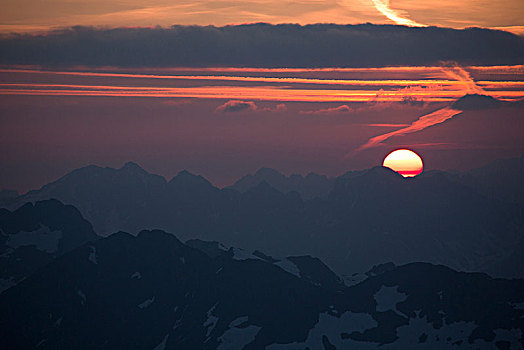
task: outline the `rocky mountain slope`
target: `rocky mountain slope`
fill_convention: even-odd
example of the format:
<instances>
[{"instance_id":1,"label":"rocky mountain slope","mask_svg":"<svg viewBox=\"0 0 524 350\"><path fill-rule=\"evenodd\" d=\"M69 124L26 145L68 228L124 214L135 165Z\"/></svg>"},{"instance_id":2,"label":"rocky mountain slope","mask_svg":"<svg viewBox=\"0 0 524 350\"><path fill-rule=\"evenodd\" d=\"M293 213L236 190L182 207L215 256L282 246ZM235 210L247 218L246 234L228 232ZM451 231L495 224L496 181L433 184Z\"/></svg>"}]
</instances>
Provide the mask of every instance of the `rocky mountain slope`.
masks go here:
<instances>
[{"instance_id":1,"label":"rocky mountain slope","mask_svg":"<svg viewBox=\"0 0 524 350\"><path fill-rule=\"evenodd\" d=\"M90 241L94 241L99 238L94 232L90 223L83 218L77 209L69 205L65 205L56 200L39 201L34 204L28 203L13 211L0 208L0 291L14 285L57 257L76 248Z\"/></svg>"},{"instance_id":2,"label":"rocky mountain slope","mask_svg":"<svg viewBox=\"0 0 524 350\"><path fill-rule=\"evenodd\" d=\"M315 271L323 271L320 276L329 276L321 262L309 257L290 259L284 264L248 254L238 256L234 250L214 257L182 243L172 235L159 231L143 231L137 237L121 232L82 246L58 258L23 281L0 295L0 345L4 348L59 348L252 349L359 349L440 348L517 349L523 347L524 280L493 279L483 274L457 272L442 266L419 263L375 269L366 280L349 288L336 279L325 283L313 277Z\"/></svg>"}]
</instances>

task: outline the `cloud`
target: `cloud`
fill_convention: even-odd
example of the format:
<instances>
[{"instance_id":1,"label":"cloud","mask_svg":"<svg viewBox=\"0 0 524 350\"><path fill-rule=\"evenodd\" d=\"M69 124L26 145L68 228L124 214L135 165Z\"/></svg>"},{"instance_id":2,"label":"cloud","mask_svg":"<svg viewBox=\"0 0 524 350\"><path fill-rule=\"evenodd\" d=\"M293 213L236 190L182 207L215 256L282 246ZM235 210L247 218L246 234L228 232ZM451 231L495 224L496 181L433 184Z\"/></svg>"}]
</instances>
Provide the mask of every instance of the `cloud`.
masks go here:
<instances>
[{"instance_id":1,"label":"cloud","mask_svg":"<svg viewBox=\"0 0 524 350\"><path fill-rule=\"evenodd\" d=\"M442 65L442 71L450 78L461 82L464 89L466 93L471 94L485 94L485 92L482 88L477 85L469 73L464 69L454 62L444 62Z\"/></svg>"},{"instance_id":2,"label":"cloud","mask_svg":"<svg viewBox=\"0 0 524 350\"><path fill-rule=\"evenodd\" d=\"M381 123L379 124L365 124L366 126L377 127L404 127L409 126L409 124L405 124L387 123Z\"/></svg>"},{"instance_id":3,"label":"cloud","mask_svg":"<svg viewBox=\"0 0 524 350\"><path fill-rule=\"evenodd\" d=\"M313 110L300 111L301 114L324 114L343 113L347 113L352 111L352 110L349 106L345 105L341 105L341 106L330 108L323 109Z\"/></svg>"},{"instance_id":4,"label":"cloud","mask_svg":"<svg viewBox=\"0 0 524 350\"><path fill-rule=\"evenodd\" d=\"M403 11L395 10L390 7L389 0L371 0L376 9L389 19L396 23L396 24L417 27L425 27L425 25L414 21L406 17L407 14Z\"/></svg>"},{"instance_id":5,"label":"cloud","mask_svg":"<svg viewBox=\"0 0 524 350\"><path fill-rule=\"evenodd\" d=\"M284 104L283 103L276 105L277 106L273 109L269 108L264 109L267 110L277 112L283 112L287 111L287 106Z\"/></svg>"},{"instance_id":6,"label":"cloud","mask_svg":"<svg viewBox=\"0 0 524 350\"><path fill-rule=\"evenodd\" d=\"M423 116L419 118L410 125L404 128L399 129L395 131L379 135L369 139L366 143L359 147L354 153L370 148L379 146L388 139L394 136L401 136L407 134L416 132L437 124L442 123L447 120L462 112L461 110L454 109L450 107L441 109Z\"/></svg>"},{"instance_id":7,"label":"cloud","mask_svg":"<svg viewBox=\"0 0 524 350\"><path fill-rule=\"evenodd\" d=\"M415 28L391 25L375 25L371 24L353 25L318 24L305 26L290 24L274 25L259 23L250 25L212 26L175 26L168 28L127 28L99 29L87 27L76 27L50 32L43 35L12 35L0 37L0 64L15 64L66 67L78 66L101 67L105 66L122 67L288 67L304 68L325 67L351 67L422 66L434 65L443 60L452 60L464 65L484 65L521 64L524 60L524 38L505 32L474 28L460 30L433 27Z\"/></svg>"},{"instance_id":8,"label":"cloud","mask_svg":"<svg viewBox=\"0 0 524 350\"><path fill-rule=\"evenodd\" d=\"M425 101L423 99L419 99L415 97L411 96L404 96L402 99L402 101L400 103L404 105L415 106L422 107L425 105Z\"/></svg>"},{"instance_id":9,"label":"cloud","mask_svg":"<svg viewBox=\"0 0 524 350\"><path fill-rule=\"evenodd\" d=\"M231 100L216 108L216 111L221 112L236 112L249 110L254 111L258 109L257 105L253 102L251 101L247 101Z\"/></svg>"},{"instance_id":10,"label":"cloud","mask_svg":"<svg viewBox=\"0 0 524 350\"><path fill-rule=\"evenodd\" d=\"M216 108L216 112L235 112L246 111L269 112L283 112L287 111L287 106L283 103L275 105L275 108L267 107L260 108L252 101L230 100Z\"/></svg>"}]
</instances>

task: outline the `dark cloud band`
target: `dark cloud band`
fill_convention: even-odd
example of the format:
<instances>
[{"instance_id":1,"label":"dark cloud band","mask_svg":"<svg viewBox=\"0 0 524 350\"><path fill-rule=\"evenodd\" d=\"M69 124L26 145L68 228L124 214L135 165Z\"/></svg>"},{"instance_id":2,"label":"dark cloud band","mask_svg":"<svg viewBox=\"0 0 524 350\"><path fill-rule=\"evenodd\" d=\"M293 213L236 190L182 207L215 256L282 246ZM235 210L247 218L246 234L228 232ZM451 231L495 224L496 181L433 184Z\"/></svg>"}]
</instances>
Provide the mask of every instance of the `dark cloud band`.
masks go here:
<instances>
[{"instance_id":1,"label":"dark cloud band","mask_svg":"<svg viewBox=\"0 0 524 350\"><path fill-rule=\"evenodd\" d=\"M210 26L174 26L170 28L130 28L100 29L84 27L76 27L39 35L11 35L0 38L0 63L60 66L84 65L88 66L153 67L171 67L175 66L196 67L223 66L250 67L372 67L406 65L432 65L444 61L453 60L461 64L478 65L521 64L524 60L524 38L506 32L475 28L460 30L432 27L418 28L390 25L337 25L323 24L302 26L292 25L251 24L247 25L218 27Z\"/></svg>"}]
</instances>

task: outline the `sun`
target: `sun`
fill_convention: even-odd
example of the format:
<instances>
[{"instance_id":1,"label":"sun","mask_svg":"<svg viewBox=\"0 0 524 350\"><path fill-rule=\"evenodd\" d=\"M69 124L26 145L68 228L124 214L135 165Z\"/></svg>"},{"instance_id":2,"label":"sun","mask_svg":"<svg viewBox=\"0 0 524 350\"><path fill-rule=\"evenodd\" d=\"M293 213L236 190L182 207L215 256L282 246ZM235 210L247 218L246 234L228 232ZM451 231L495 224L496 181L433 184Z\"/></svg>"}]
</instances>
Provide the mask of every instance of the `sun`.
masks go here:
<instances>
[{"instance_id":1,"label":"sun","mask_svg":"<svg viewBox=\"0 0 524 350\"><path fill-rule=\"evenodd\" d=\"M421 157L416 153L410 150L406 149L398 149L388 154L385 158L383 162L383 166L392 169L400 174L404 177L413 177L420 174L423 169L423 163Z\"/></svg>"}]
</instances>

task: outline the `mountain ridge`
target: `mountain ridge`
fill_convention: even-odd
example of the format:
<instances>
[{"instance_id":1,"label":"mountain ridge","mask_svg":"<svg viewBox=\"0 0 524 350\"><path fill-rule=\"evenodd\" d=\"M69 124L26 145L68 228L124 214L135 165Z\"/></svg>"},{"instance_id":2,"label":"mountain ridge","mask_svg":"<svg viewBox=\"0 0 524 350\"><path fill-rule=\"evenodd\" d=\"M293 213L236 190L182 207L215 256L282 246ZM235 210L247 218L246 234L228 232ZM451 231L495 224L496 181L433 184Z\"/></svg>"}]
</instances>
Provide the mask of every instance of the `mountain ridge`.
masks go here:
<instances>
[{"instance_id":1,"label":"mountain ridge","mask_svg":"<svg viewBox=\"0 0 524 350\"><path fill-rule=\"evenodd\" d=\"M500 196L490 196L472 181L465 181L463 177L443 172L427 172L413 178L405 179L388 168L376 167L366 170L349 172L335 179L327 194L321 197L305 198L296 190L280 191L261 177L243 192L230 188L218 189L203 177L183 171L168 182L164 179L147 173L136 164L130 163L120 169L93 167L83 168L80 173L93 171L103 175L97 176L82 175L78 181L67 177L67 183L60 188L60 181L53 183L55 191L32 192L31 196L19 196L18 203L54 196L66 203L75 205L102 236L120 230L137 233L143 229L159 229L176 233L182 240L197 239L221 241L225 244L250 250L258 249L274 256L299 255L317 255L339 273L363 272L376 264L392 261L397 264L419 261L445 264L459 270L470 271L484 271L507 277L520 276L523 272L509 262L502 262L504 256L513 256L511 261L519 261L524 255L516 250L522 240L521 203L508 201ZM289 181L292 177L279 176L275 171L266 169L261 172ZM486 182L493 182L491 175Z\"/></svg>"},{"instance_id":2,"label":"mountain ridge","mask_svg":"<svg viewBox=\"0 0 524 350\"><path fill-rule=\"evenodd\" d=\"M54 347L58 345L70 348L117 347L228 349L270 349L323 348L325 344L331 344L332 348L379 348L383 349L431 347L488 348L523 345L523 324L524 280L493 279L485 274L458 272L443 266L421 263L414 263L388 268L351 287L327 283L319 285L270 262L256 258L241 259L223 255L213 258L198 250L187 246L171 234L156 230L146 230L136 236L121 232L82 246L58 258L19 284L0 295L0 344L7 348ZM315 258L308 257L305 261L316 262Z\"/></svg>"}]
</instances>

